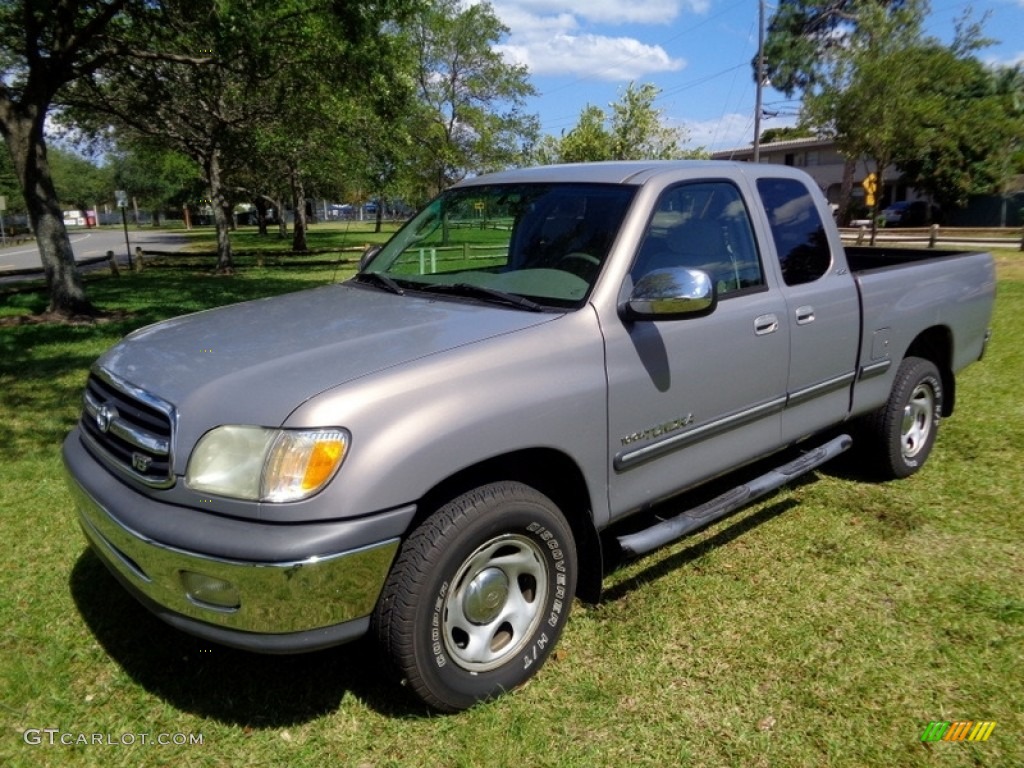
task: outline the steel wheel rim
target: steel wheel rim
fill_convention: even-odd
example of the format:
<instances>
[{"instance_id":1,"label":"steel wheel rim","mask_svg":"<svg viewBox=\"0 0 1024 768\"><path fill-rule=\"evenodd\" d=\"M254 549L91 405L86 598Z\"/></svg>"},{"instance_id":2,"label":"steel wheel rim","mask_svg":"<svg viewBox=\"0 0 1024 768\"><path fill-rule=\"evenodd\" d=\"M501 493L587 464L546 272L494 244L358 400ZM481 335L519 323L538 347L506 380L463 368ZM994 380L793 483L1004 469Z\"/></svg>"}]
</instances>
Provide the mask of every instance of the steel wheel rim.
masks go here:
<instances>
[{"instance_id":1,"label":"steel wheel rim","mask_svg":"<svg viewBox=\"0 0 1024 768\"><path fill-rule=\"evenodd\" d=\"M485 672L501 666L520 652L527 644L542 620L548 593L548 565L542 548L530 538L516 534L506 534L490 540L479 547L463 562L452 581L452 587L445 598L442 629L446 649L451 659L459 666L471 672Z\"/></svg>"},{"instance_id":2,"label":"steel wheel rim","mask_svg":"<svg viewBox=\"0 0 1024 768\"><path fill-rule=\"evenodd\" d=\"M935 394L931 387L924 383L920 383L914 389L904 409L901 427L901 447L903 458L911 459L917 456L928 442L933 426L935 407Z\"/></svg>"}]
</instances>

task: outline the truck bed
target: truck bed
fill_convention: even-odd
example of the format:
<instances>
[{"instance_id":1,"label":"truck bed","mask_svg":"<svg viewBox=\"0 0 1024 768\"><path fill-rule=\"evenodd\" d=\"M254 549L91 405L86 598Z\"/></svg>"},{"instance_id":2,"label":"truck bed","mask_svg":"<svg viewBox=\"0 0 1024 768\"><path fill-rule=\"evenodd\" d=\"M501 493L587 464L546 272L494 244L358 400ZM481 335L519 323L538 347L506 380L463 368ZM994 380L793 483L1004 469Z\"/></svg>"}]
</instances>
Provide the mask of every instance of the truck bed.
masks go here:
<instances>
[{"instance_id":1,"label":"truck bed","mask_svg":"<svg viewBox=\"0 0 1024 768\"><path fill-rule=\"evenodd\" d=\"M853 414L864 413L884 403L891 390L898 363L907 355L922 354L928 349L949 349L945 364L953 374L980 357L985 347L995 286L993 257L988 252L853 246L845 249L848 264L859 290L862 309L861 347L859 359L860 379L854 393ZM883 371L883 375L872 377L865 374L870 371Z\"/></svg>"},{"instance_id":2,"label":"truck bed","mask_svg":"<svg viewBox=\"0 0 1024 768\"><path fill-rule=\"evenodd\" d=\"M902 266L906 264L953 259L978 253L973 251L965 251L919 248L905 248L889 246L844 246L850 270L856 273Z\"/></svg>"}]
</instances>

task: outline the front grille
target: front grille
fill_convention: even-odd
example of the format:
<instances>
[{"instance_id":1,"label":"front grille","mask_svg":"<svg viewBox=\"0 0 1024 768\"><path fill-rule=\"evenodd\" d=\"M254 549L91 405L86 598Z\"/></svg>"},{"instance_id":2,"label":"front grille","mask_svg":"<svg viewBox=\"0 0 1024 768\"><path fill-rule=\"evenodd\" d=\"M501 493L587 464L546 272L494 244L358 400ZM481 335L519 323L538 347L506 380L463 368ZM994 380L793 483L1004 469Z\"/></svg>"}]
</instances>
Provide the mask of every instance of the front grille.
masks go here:
<instances>
[{"instance_id":1,"label":"front grille","mask_svg":"<svg viewBox=\"0 0 1024 768\"><path fill-rule=\"evenodd\" d=\"M94 371L89 377L84 395L84 406L80 423L85 436L115 468L154 487L169 487L173 482L173 472L171 464L171 446L174 412L172 406L130 385L103 371Z\"/></svg>"}]
</instances>

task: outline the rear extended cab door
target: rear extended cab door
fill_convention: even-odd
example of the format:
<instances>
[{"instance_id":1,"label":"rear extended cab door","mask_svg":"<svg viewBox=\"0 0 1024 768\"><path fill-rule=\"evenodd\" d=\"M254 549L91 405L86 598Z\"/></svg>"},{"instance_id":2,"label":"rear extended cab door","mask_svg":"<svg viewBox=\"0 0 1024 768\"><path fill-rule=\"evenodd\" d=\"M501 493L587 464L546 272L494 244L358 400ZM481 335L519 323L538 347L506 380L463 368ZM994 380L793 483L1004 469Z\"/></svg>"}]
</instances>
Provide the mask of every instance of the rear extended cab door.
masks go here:
<instances>
[{"instance_id":1,"label":"rear extended cab door","mask_svg":"<svg viewBox=\"0 0 1024 768\"><path fill-rule=\"evenodd\" d=\"M764 258L774 272L785 304L786 322L790 327L786 401L781 420L781 441L786 444L843 420L849 414L859 346L861 309L857 285L847 265L842 246L826 200L807 175L784 168L750 165L743 169L760 204L754 207L762 220Z\"/></svg>"}]
</instances>

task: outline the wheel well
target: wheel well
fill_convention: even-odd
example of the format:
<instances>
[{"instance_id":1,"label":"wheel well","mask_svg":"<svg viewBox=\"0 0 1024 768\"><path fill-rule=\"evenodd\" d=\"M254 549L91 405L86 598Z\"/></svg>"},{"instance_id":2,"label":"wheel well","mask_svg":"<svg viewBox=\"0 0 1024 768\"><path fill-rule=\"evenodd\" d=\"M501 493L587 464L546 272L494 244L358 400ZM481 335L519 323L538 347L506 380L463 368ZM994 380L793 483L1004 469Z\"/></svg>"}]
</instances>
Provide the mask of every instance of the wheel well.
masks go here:
<instances>
[{"instance_id":1,"label":"wheel well","mask_svg":"<svg viewBox=\"0 0 1024 768\"><path fill-rule=\"evenodd\" d=\"M485 484L501 480L517 481L534 488L549 497L564 515L574 534L580 571L577 583L577 595L586 602L596 603L600 597L603 575L603 561L600 540L593 523L589 491L581 471L574 461L563 453L552 449L532 449L519 451L491 458L466 468L447 478L432 488L422 499L412 527L449 501L467 491Z\"/></svg>"},{"instance_id":2,"label":"wheel well","mask_svg":"<svg viewBox=\"0 0 1024 768\"><path fill-rule=\"evenodd\" d=\"M917 357L929 360L937 367L941 375L944 392L942 415L946 418L953 413L956 395L955 378L952 369L953 341L951 330L944 326L933 326L919 334L910 345L907 350L905 357Z\"/></svg>"}]
</instances>

